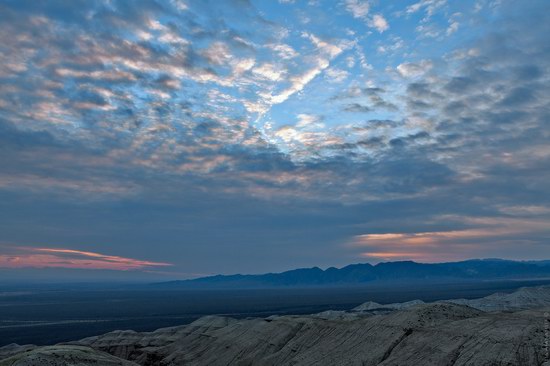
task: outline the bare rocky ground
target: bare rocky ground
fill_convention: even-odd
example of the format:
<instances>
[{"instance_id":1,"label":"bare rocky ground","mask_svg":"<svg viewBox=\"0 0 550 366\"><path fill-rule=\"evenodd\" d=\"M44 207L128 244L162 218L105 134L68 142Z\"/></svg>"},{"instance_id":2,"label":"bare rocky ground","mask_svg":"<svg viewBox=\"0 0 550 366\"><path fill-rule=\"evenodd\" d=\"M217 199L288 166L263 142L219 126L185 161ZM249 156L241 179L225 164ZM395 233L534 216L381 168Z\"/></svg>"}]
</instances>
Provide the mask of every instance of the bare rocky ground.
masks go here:
<instances>
[{"instance_id":1,"label":"bare rocky ground","mask_svg":"<svg viewBox=\"0 0 550 366\"><path fill-rule=\"evenodd\" d=\"M152 332L116 331L70 343L44 347L10 345L0 349L0 366L60 365L144 365L392 365L492 365L550 365L545 342L550 340L545 332L545 324L550 325L550 287L523 288L511 294L494 294L484 298L472 300L460 299L426 304L420 301L384 305L368 302L347 312L331 311L305 316L273 316L265 318L236 319L218 316L206 316L188 325L161 329Z\"/></svg>"}]
</instances>

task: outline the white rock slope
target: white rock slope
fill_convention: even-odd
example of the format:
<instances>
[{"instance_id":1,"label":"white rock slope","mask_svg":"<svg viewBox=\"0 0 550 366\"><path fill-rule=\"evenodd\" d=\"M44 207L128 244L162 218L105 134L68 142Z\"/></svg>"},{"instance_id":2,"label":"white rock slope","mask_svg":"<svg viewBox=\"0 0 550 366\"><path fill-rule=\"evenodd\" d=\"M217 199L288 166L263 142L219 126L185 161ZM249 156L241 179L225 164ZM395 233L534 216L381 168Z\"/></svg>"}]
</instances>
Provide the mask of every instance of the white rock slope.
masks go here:
<instances>
[{"instance_id":1,"label":"white rock slope","mask_svg":"<svg viewBox=\"0 0 550 366\"><path fill-rule=\"evenodd\" d=\"M538 287L524 287L512 293L496 293L483 298L470 300L464 299L458 299L446 301L451 303L466 305L484 311L513 311L545 307L550 307L550 286L540 286Z\"/></svg>"},{"instance_id":2,"label":"white rock slope","mask_svg":"<svg viewBox=\"0 0 550 366\"><path fill-rule=\"evenodd\" d=\"M196 365L398 365L500 366L521 365L544 365L546 360L544 323L548 321L544 313L550 310L549 287L523 289L508 295L498 294L475 300L456 300L427 304L417 301L400 304L384 305L368 302L349 312L328 312L307 316L273 316L263 319L258 318L238 320L225 317L212 316L204 317L188 325L162 329L152 332L117 331L75 342L70 346L39 347L31 351L18 353L0 362L0 366L35 365L36 355L47 358L49 365L74 365L66 362L68 356L78 354L79 365L141 365L145 366ZM102 361L94 363L88 359L97 356ZM65 353L58 351L55 347L66 349ZM134 362L129 364L119 363L125 361Z\"/></svg>"}]
</instances>

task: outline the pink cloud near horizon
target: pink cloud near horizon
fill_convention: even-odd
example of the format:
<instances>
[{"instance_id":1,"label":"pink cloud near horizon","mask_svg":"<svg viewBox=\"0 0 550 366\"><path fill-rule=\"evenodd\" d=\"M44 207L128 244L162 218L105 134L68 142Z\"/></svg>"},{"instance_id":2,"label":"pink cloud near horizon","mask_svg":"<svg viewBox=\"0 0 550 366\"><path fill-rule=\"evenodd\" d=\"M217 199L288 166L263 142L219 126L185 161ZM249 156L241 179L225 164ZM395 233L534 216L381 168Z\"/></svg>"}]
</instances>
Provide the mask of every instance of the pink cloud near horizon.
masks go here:
<instances>
[{"instance_id":1,"label":"pink cloud near horizon","mask_svg":"<svg viewBox=\"0 0 550 366\"><path fill-rule=\"evenodd\" d=\"M11 248L17 251L12 254L0 254L0 268L62 268L85 269L112 270L126 271L131 270L140 270L153 267L166 266L170 266L173 264L168 263L134 259L130 258L102 254L93 252L59 248L43 248L21 247L19 248Z\"/></svg>"},{"instance_id":2,"label":"pink cloud near horizon","mask_svg":"<svg viewBox=\"0 0 550 366\"><path fill-rule=\"evenodd\" d=\"M545 219L503 217L499 218L490 218L482 217L476 218L455 216L441 218L460 222L474 227L457 230L417 232L409 233L390 232L384 233L372 233L354 236L349 246L360 249L359 257L375 261L411 260L423 262L433 262L452 261L479 258L495 257L505 259L515 259L528 260L546 257L545 247L538 245L536 241L531 241L524 238L527 233L538 233L541 237L550 235L550 227Z\"/></svg>"}]
</instances>

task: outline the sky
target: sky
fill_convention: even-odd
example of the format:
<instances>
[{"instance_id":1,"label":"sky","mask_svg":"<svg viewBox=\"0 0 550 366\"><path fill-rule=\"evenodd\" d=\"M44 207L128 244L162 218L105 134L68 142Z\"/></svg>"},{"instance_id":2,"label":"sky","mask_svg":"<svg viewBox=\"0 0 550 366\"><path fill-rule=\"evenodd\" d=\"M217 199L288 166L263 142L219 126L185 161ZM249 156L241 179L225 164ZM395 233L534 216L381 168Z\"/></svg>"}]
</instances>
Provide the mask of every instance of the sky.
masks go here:
<instances>
[{"instance_id":1,"label":"sky","mask_svg":"<svg viewBox=\"0 0 550 366\"><path fill-rule=\"evenodd\" d=\"M475 258L550 259L550 2L543 0L430 0L392 1L370 0L79 0L68 1L0 0L0 277L4 279L127 279L188 278L221 273L261 273L303 267L339 267L352 263L403 260L438 262Z\"/></svg>"}]
</instances>

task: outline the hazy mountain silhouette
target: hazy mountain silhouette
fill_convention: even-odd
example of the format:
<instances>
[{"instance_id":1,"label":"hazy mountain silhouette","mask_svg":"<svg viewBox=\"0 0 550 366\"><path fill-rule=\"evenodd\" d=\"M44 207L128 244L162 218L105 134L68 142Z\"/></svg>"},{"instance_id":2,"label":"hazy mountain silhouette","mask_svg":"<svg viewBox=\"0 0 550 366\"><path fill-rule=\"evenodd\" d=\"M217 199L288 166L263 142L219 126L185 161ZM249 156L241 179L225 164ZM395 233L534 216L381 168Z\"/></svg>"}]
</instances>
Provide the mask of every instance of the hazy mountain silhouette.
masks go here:
<instances>
[{"instance_id":1,"label":"hazy mountain silhouette","mask_svg":"<svg viewBox=\"0 0 550 366\"><path fill-rule=\"evenodd\" d=\"M461 281L484 280L538 278L550 277L550 261L515 261L496 259L477 259L457 262L437 263L419 263L412 261L385 262L374 265L368 264L354 264L339 268L332 267L324 270L317 267L292 270L280 273L271 273L255 275L218 275L188 280L181 280L153 284L157 286L196 288L254 288L300 286L329 286L370 284L386 282L397 282L402 283L420 281Z\"/></svg>"}]
</instances>

